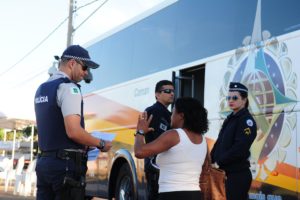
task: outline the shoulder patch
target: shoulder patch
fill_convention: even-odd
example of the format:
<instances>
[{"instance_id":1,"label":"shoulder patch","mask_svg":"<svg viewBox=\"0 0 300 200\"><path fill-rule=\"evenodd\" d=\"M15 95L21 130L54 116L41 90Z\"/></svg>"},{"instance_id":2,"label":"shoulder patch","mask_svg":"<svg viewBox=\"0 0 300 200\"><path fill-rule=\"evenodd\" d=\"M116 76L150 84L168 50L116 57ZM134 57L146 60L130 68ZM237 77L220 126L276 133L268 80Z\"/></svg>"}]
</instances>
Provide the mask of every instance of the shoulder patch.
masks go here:
<instances>
[{"instance_id":1,"label":"shoulder patch","mask_svg":"<svg viewBox=\"0 0 300 200\"><path fill-rule=\"evenodd\" d=\"M250 135L251 133L251 132L250 128L245 128L244 131L245 136L246 135Z\"/></svg>"},{"instance_id":2,"label":"shoulder patch","mask_svg":"<svg viewBox=\"0 0 300 200\"><path fill-rule=\"evenodd\" d=\"M253 125L253 121L250 119L249 118L246 122L248 126L252 127Z\"/></svg>"},{"instance_id":3,"label":"shoulder patch","mask_svg":"<svg viewBox=\"0 0 300 200\"><path fill-rule=\"evenodd\" d=\"M80 94L80 92L78 88L76 87L71 87L70 90L71 90L71 94Z\"/></svg>"}]
</instances>

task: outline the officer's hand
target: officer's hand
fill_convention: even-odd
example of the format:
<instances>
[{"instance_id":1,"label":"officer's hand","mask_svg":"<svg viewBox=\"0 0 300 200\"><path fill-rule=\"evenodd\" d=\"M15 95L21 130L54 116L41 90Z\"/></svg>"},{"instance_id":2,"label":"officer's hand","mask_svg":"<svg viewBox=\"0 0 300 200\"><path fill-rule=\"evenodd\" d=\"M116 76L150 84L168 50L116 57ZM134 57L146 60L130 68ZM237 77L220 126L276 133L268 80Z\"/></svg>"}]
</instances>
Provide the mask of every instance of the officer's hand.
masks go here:
<instances>
[{"instance_id":1,"label":"officer's hand","mask_svg":"<svg viewBox=\"0 0 300 200\"><path fill-rule=\"evenodd\" d=\"M101 149L101 152L106 152L110 150L112 146L112 142L110 141L105 141L105 144L103 149Z\"/></svg>"}]
</instances>

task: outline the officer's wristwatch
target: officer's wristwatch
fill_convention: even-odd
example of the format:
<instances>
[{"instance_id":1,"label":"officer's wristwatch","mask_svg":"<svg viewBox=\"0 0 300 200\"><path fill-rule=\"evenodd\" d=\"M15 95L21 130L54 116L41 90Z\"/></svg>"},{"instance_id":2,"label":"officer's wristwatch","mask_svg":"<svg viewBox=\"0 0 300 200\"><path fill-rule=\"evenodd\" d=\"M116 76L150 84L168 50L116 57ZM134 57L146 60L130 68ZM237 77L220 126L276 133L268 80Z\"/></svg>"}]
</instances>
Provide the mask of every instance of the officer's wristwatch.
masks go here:
<instances>
[{"instance_id":1,"label":"officer's wristwatch","mask_svg":"<svg viewBox=\"0 0 300 200\"><path fill-rule=\"evenodd\" d=\"M143 130L137 130L135 136L136 134L140 135L145 136L145 134Z\"/></svg>"},{"instance_id":2,"label":"officer's wristwatch","mask_svg":"<svg viewBox=\"0 0 300 200\"><path fill-rule=\"evenodd\" d=\"M103 149L104 149L106 143L104 139L103 141L102 138L99 143L99 145L98 149L102 150Z\"/></svg>"}]
</instances>

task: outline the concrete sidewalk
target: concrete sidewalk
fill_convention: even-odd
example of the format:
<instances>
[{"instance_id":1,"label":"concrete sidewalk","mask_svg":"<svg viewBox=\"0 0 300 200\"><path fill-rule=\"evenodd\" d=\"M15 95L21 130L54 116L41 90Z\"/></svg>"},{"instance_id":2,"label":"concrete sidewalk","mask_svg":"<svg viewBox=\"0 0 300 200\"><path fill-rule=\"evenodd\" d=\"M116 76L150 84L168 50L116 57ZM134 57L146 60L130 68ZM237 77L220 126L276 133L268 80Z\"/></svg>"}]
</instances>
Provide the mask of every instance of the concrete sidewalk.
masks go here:
<instances>
[{"instance_id":1,"label":"concrete sidewalk","mask_svg":"<svg viewBox=\"0 0 300 200\"><path fill-rule=\"evenodd\" d=\"M4 182L3 180L0 184L0 200L34 200L37 198L33 196L29 196L25 197L20 195L15 195L13 194L14 188L13 184L9 186L8 190L6 193L4 190ZM97 198L93 198L93 200L105 200L107 199Z\"/></svg>"},{"instance_id":2,"label":"concrete sidewalk","mask_svg":"<svg viewBox=\"0 0 300 200\"><path fill-rule=\"evenodd\" d=\"M4 181L2 181L0 185L0 199L3 200L22 200L20 199L25 200L33 200L36 198L32 196L25 197L20 195L15 195L13 194L14 188L13 184L10 186L9 187L7 192L4 191Z\"/></svg>"}]
</instances>

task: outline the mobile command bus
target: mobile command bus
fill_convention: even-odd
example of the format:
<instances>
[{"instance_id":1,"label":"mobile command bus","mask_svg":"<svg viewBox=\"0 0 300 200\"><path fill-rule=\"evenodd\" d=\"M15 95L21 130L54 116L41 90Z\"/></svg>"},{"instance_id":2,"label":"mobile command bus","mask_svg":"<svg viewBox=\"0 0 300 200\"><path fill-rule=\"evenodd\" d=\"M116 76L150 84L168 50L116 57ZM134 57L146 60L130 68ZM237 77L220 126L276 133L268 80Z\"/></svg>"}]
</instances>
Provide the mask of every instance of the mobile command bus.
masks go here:
<instances>
[{"instance_id":1,"label":"mobile command bus","mask_svg":"<svg viewBox=\"0 0 300 200\"><path fill-rule=\"evenodd\" d=\"M258 127L257 136L251 150L251 166L253 181L248 199L265 200L291 200L300 199L299 191L300 139L300 118L299 107L300 90L299 86L300 68L300 0L185 0L164 2L143 15L86 45L92 56L101 64L100 68L93 70L93 81L89 84L83 85L86 127L89 132L98 131L105 134L116 134L112 150L107 153L96 154L88 160L87 185L87 194L91 196L129 200L134 199L146 199L144 168L143 159L136 159L133 152L134 134L139 113L155 102L154 91L156 82L163 79L173 80L176 90L176 97L185 96L192 96L200 100L207 109L210 122L209 130L205 136L211 148L216 139L222 123L229 111L225 98L230 81L241 82L249 88L250 111L255 117Z\"/></svg>"}]
</instances>

